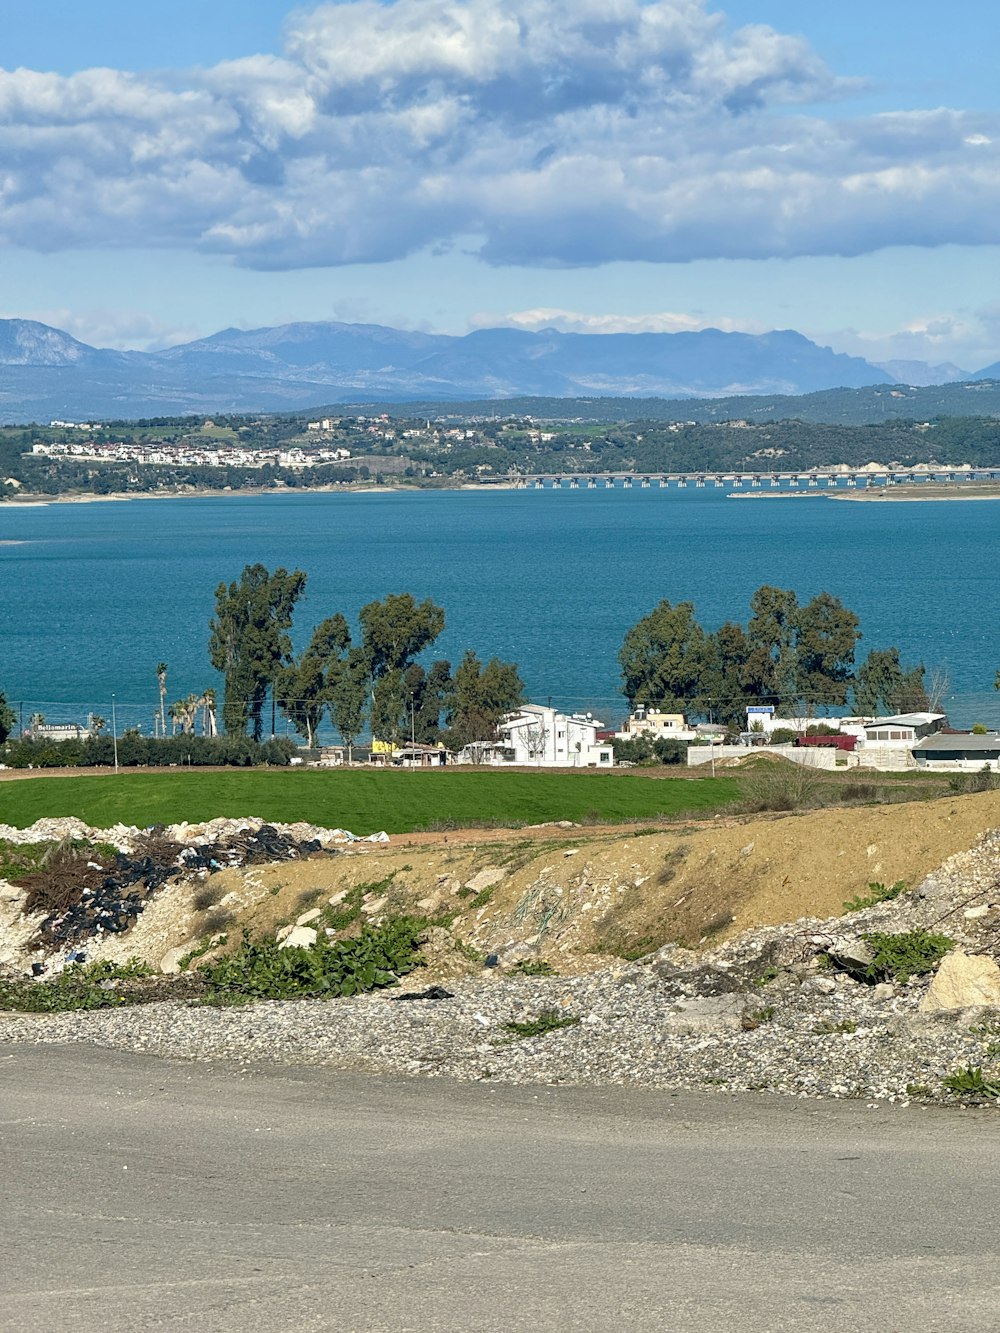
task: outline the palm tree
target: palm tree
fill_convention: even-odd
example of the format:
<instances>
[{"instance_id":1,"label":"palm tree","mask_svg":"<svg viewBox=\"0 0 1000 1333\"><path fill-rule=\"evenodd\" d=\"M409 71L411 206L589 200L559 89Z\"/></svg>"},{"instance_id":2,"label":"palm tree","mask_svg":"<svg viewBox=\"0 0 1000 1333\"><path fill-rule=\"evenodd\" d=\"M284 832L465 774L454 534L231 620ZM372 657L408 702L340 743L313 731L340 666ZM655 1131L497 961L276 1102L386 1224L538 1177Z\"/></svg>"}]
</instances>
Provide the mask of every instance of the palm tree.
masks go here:
<instances>
[{"instance_id":1,"label":"palm tree","mask_svg":"<svg viewBox=\"0 0 1000 1333\"><path fill-rule=\"evenodd\" d=\"M98 735L102 732L106 725L106 719L99 715L92 715L90 721L90 728L93 735Z\"/></svg>"},{"instance_id":2,"label":"palm tree","mask_svg":"<svg viewBox=\"0 0 1000 1333\"><path fill-rule=\"evenodd\" d=\"M213 737L217 736L218 730L216 711L216 691L212 687L206 690L202 696L203 716L203 729L205 735Z\"/></svg>"},{"instance_id":3,"label":"palm tree","mask_svg":"<svg viewBox=\"0 0 1000 1333\"><path fill-rule=\"evenodd\" d=\"M168 665L161 661L156 668L156 673L159 687L160 703L160 724L162 735L166 737L166 719L165 702L167 690L167 679Z\"/></svg>"}]
</instances>

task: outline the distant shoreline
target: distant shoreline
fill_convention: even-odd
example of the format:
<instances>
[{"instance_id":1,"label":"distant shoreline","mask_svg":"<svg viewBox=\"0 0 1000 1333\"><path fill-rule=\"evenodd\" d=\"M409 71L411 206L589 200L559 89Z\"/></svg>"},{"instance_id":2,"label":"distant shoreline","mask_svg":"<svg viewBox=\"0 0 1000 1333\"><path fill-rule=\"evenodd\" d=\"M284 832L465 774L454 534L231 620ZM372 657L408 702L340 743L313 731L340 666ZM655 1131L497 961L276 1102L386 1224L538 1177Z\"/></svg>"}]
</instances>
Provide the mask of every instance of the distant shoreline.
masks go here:
<instances>
[{"instance_id":1,"label":"distant shoreline","mask_svg":"<svg viewBox=\"0 0 1000 1333\"><path fill-rule=\"evenodd\" d=\"M515 483L506 480L494 482L463 482L432 487L383 484L364 486L346 486L337 484L303 487L159 490L150 492L114 492L104 495L77 493L54 495L31 494L10 496L0 502L0 510L6 505L21 507L45 507L56 504L89 504L109 502L217 498L223 499L268 496L303 496L313 494L359 495L408 493L415 494L469 491L503 491L520 489ZM770 488L730 490L725 498L743 500L828 500L871 503L875 502L908 503L1000 500L1000 483L967 482L944 485L925 483L887 487L862 487L849 490L837 488L822 489L817 487L789 490Z\"/></svg>"},{"instance_id":2,"label":"distant shoreline","mask_svg":"<svg viewBox=\"0 0 1000 1333\"><path fill-rule=\"evenodd\" d=\"M938 486L922 483L916 486L899 485L891 487L858 489L853 491L809 489L779 491L778 489L731 492L727 498L764 500L779 499L817 499L869 503L878 502L901 503L976 501L1000 500L1000 485L992 484L980 487L975 483L960 483L949 486Z\"/></svg>"},{"instance_id":3,"label":"distant shoreline","mask_svg":"<svg viewBox=\"0 0 1000 1333\"><path fill-rule=\"evenodd\" d=\"M151 492L115 492L104 495L85 493L78 494L46 495L33 494L9 497L1 503L21 507L45 507L55 504L83 504L111 502L178 499L225 498L241 498L263 496L304 495L322 493L351 494L366 494L416 490L421 488L385 486L349 487L331 485L297 488L284 487L274 488L259 488L176 490L159 490Z\"/></svg>"}]
</instances>

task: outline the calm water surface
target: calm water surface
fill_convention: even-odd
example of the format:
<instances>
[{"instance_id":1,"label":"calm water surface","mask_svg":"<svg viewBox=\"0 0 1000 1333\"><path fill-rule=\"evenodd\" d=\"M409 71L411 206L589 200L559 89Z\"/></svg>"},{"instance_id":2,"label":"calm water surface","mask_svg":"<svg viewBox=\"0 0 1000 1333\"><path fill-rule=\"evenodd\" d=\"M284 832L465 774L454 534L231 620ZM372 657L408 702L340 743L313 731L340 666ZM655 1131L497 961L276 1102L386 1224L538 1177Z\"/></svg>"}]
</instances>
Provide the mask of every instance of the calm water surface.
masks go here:
<instances>
[{"instance_id":1,"label":"calm water surface","mask_svg":"<svg viewBox=\"0 0 1000 1333\"><path fill-rule=\"evenodd\" d=\"M456 661L465 647L518 662L532 697L612 718L622 714L616 655L626 630L661 598L694 600L701 621L710 630L729 617L746 622L750 594L763 582L794 588L803 599L828 589L860 615L866 648L897 644L905 659L948 671L952 720L1000 725L1000 697L991 688L1000 657L997 632L1000 592L992 558L1000 520L1000 502L849 503L811 498L798 500L730 499L720 490L633 490L415 492L360 495L311 494L0 507L0 686L11 700L55 720L109 711L113 691L121 719L148 727L158 699L154 666L169 662L169 699L218 683L207 659L208 623L218 582L236 578L247 562L300 567L310 578L297 614L296 640L301 644L317 621L339 609L352 619L362 604L396 591L432 598L446 609L447 627L433 654Z\"/></svg>"}]
</instances>

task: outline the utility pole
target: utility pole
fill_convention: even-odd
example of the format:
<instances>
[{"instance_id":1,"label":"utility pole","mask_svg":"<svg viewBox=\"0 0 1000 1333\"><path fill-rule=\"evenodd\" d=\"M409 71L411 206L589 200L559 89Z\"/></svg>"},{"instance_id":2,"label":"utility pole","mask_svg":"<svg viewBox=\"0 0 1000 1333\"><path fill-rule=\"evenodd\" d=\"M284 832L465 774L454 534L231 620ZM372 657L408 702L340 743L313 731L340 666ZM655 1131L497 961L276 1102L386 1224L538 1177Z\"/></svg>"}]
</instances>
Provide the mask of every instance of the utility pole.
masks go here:
<instances>
[{"instance_id":1,"label":"utility pole","mask_svg":"<svg viewBox=\"0 0 1000 1333\"><path fill-rule=\"evenodd\" d=\"M114 761L114 767L116 775L119 771L119 762L117 741L116 708L115 695L113 692L111 696L112 708L113 739Z\"/></svg>"}]
</instances>

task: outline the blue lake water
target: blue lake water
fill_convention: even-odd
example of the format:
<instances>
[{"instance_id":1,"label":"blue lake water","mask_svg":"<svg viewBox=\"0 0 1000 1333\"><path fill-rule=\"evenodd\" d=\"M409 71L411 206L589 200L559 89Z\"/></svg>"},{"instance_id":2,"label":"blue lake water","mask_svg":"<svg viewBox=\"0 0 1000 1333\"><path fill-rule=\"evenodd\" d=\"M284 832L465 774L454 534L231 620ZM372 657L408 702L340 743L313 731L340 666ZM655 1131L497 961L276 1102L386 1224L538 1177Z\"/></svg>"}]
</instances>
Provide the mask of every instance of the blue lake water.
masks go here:
<instances>
[{"instance_id":1,"label":"blue lake water","mask_svg":"<svg viewBox=\"0 0 1000 1333\"><path fill-rule=\"evenodd\" d=\"M446 609L447 627L432 654L456 661L465 647L518 662L531 696L614 720L623 714L616 656L626 630L661 599L692 600L706 629L730 618L747 621L749 596L762 582L794 588L803 599L827 589L861 616L863 648L899 645L905 660L943 669L952 681L948 706L953 722L1000 725L1000 696L991 689L1000 658L1000 591L992 555L1000 526L1000 502L849 503L818 499L730 499L721 489L633 490L457 491L340 495L327 493L0 507L0 687L11 701L58 721L110 710L113 692L120 721L149 727L158 696L154 666L169 662L169 699L218 683L207 659L208 625L218 582L237 578L245 563L302 568L310 580L297 612L296 640L303 642L316 622L339 609L352 620L362 604L396 591L432 598Z\"/></svg>"}]
</instances>

